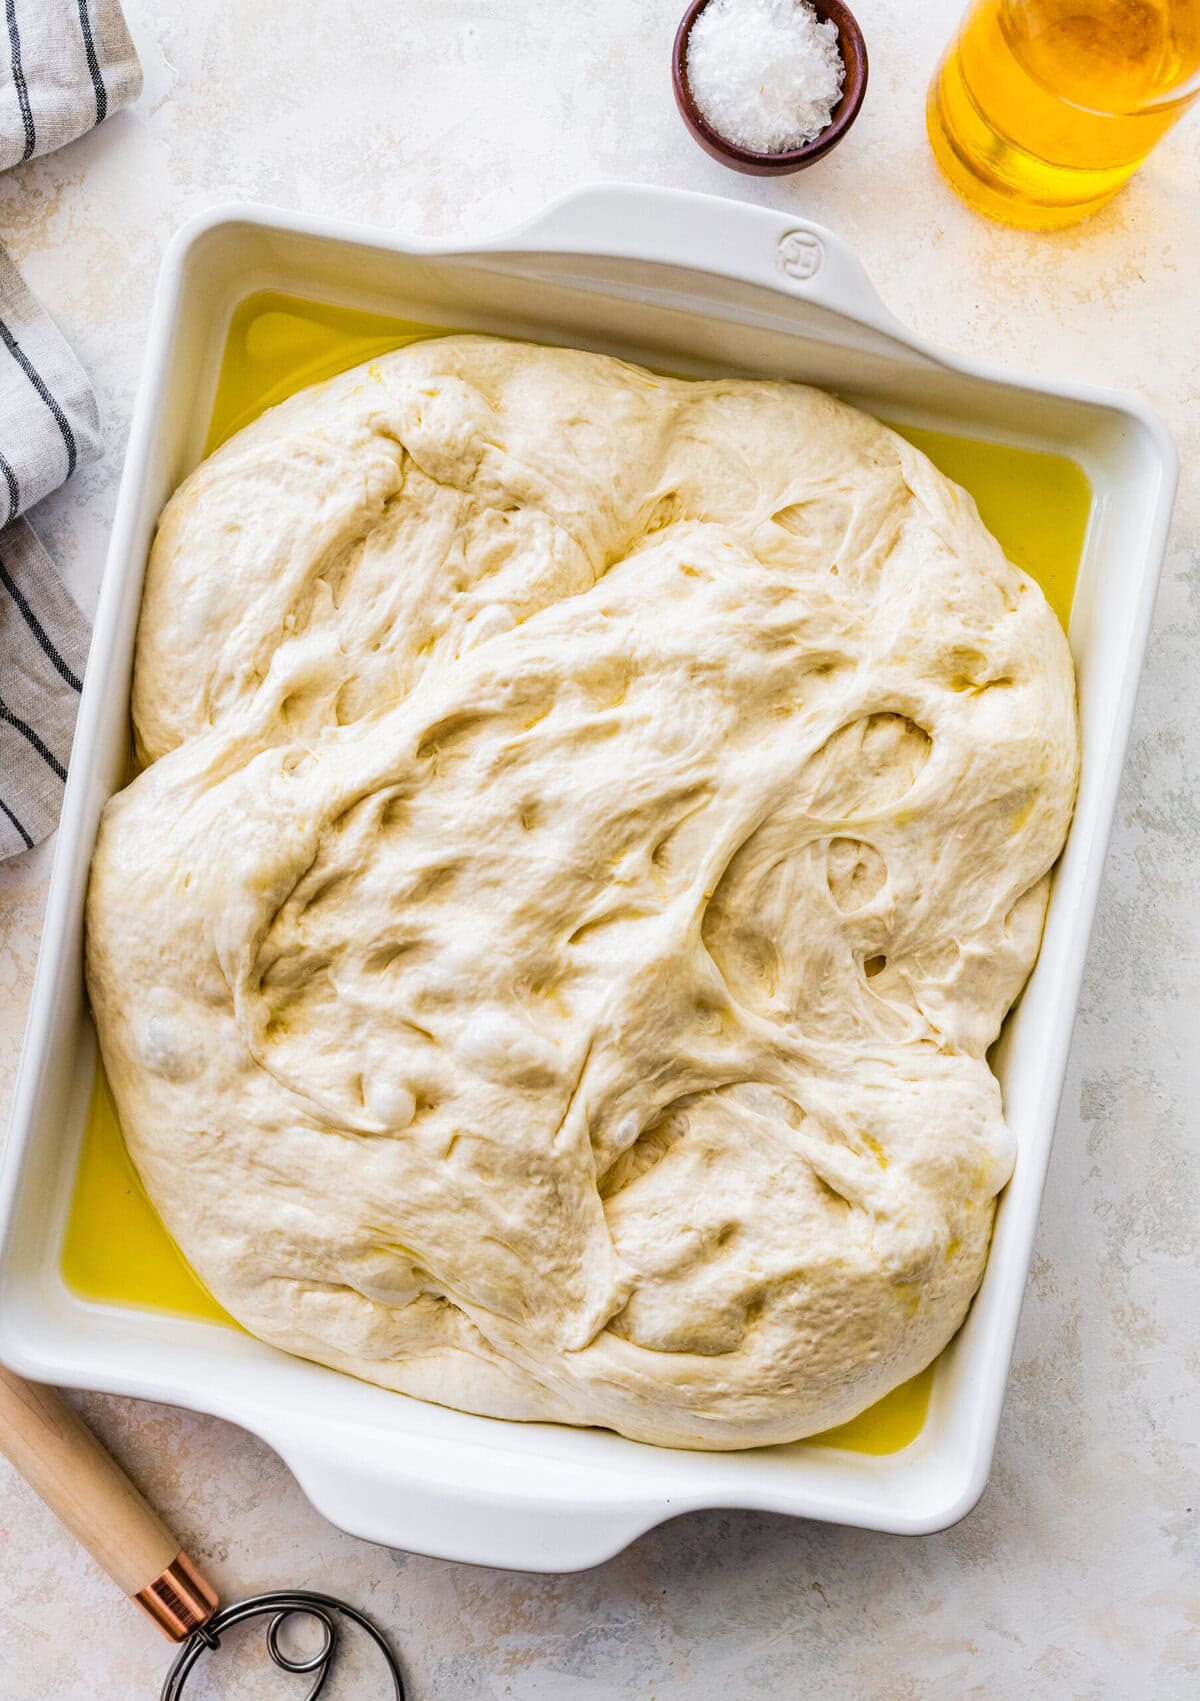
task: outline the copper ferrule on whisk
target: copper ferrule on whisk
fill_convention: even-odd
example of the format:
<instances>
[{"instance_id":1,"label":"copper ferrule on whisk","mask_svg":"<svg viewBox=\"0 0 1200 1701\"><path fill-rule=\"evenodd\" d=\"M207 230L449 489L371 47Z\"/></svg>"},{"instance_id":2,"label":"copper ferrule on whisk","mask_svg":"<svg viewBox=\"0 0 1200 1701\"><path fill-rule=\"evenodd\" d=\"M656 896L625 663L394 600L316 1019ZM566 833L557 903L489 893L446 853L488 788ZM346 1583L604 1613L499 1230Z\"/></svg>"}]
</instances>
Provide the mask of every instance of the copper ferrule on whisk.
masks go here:
<instances>
[{"instance_id":1,"label":"copper ferrule on whisk","mask_svg":"<svg viewBox=\"0 0 1200 1701\"><path fill-rule=\"evenodd\" d=\"M218 1604L218 1595L185 1552L181 1551L159 1576L131 1597L140 1605L173 1642L181 1642L213 1616Z\"/></svg>"}]
</instances>

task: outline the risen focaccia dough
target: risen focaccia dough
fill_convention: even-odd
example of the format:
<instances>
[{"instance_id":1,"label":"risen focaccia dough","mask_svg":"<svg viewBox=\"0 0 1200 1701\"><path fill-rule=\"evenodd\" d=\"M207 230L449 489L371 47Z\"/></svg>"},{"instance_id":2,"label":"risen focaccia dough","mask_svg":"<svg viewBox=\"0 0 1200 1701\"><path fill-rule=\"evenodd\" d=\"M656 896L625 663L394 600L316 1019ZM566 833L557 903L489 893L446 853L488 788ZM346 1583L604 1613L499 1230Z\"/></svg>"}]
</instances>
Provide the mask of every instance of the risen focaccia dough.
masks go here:
<instances>
[{"instance_id":1,"label":"risen focaccia dough","mask_svg":"<svg viewBox=\"0 0 1200 1701\"><path fill-rule=\"evenodd\" d=\"M606 1426L653 1442L720 1449L787 1441L847 1419L928 1363L959 1325L982 1274L994 1209L1014 1156L986 1053L1036 956L1051 869L1067 830L1078 770L1073 674L1065 638L1036 584L1005 560L968 498L896 434L821 392L763 381L674 382L598 355L460 335L421 343L300 393L236 436L187 479L164 513L149 570L137 650L133 716L143 773L105 810L88 905L88 984L132 1157L173 1235L218 1300L262 1339L391 1388L476 1412Z\"/></svg>"}]
</instances>

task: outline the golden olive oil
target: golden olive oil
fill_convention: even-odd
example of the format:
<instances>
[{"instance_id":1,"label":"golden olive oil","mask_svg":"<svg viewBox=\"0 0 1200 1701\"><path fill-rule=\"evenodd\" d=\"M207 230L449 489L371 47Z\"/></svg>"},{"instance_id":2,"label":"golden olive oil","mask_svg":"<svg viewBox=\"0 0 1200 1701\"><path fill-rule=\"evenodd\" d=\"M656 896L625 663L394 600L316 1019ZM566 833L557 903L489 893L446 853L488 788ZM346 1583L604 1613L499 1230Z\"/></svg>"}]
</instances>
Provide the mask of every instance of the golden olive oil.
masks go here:
<instances>
[{"instance_id":1,"label":"golden olive oil","mask_svg":"<svg viewBox=\"0 0 1200 1701\"><path fill-rule=\"evenodd\" d=\"M922 451L945 475L972 493L984 523L998 540L1009 558L1037 581L1065 630L1068 626L1075 586L1091 511L1092 489L1079 465L1066 456L890 422L893 429Z\"/></svg>"},{"instance_id":2,"label":"golden olive oil","mask_svg":"<svg viewBox=\"0 0 1200 1701\"><path fill-rule=\"evenodd\" d=\"M97 1063L73 1198L61 1255L61 1269L69 1286L83 1298L110 1304L128 1304L231 1325L233 1321L199 1281L168 1234L143 1187L126 1148L111 1091L102 1066Z\"/></svg>"},{"instance_id":3,"label":"golden olive oil","mask_svg":"<svg viewBox=\"0 0 1200 1701\"><path fill-rule=\"evenodd\" d=\"M445 334L441 328L301 299L268 290L249 297L234 310L227 335L205 448L206 456L265 411L301 389L412 342Z\"/></svg>"},{"instance_id":4,"label":"golden olive oil","mask_svg":"<svg viewBox=\"0 0 1200 1701\"><path fill-rule=\"evenodd\" d=\"M127 1153L107 1080L98 1065L61 1260L66 1282L83 1297L96 1302L131 1305L236 1326L194 1275L155 1213ZM227 338L208 435L208 453L263 411L301 388L409 342L440 334L437 328L266 292L251 297L234 312ZM1090 490L1080 469L1064 457L899 425L898 430L975 496L984 519L1013 559L1039 580L1065 626L1090 508ZM934 1372L931 1366L855 1419L808 1442L877 1455L898 1451L919 1435L927 1413Z\"/></svg>"},{"instance_id":5,"label":"golden olive oil","mask_svg":"<svg viewBox=\"0 0 1200 1701\"><path fill-rule=\"evenodd\" d=\"M926 125L936 161L949 182L970 206L1002 221L1031 228L1052 228L1076 221L1101 207L1128 179L1196 97L1200 67L1200 0L975 0L930 87Z\"/></svg>"}]
</instances>

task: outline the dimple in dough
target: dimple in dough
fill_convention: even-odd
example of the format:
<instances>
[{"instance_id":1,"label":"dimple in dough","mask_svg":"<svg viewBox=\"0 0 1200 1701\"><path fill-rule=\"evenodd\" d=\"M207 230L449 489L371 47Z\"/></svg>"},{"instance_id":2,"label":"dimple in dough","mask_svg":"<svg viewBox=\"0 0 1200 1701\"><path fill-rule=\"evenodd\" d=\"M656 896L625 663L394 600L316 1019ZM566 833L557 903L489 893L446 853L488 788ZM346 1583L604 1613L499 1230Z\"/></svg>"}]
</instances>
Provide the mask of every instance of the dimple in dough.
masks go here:
<instances>
[{"instance_id":1,"label":"dimple in dough","mask_svg":"<svg viewBox=\"0 0 1200 1701\"><path fill-rule=\"evenodd\" d=\"M457 335L421 343L298 394L240 433L188 477L164 512L150 563L137 647L133 718L142 773L105 809L88 905L88 978L105 1058L133 1158L169 1229L214 1295L256 1336L389 1388L483 1414L600 1425L655 1443L722 1449L789 1441L847 1420L932 1360L961 1323L984 1267L995 1201L1014 1154L986 1052L1036 958L1051 868L1069 827L1079 761L1072 666L1063 633L1035 583L1006 560L967 496L888 428L813 389L756 381L677 382L592 354Z\"/></svg>"}]
</instances>

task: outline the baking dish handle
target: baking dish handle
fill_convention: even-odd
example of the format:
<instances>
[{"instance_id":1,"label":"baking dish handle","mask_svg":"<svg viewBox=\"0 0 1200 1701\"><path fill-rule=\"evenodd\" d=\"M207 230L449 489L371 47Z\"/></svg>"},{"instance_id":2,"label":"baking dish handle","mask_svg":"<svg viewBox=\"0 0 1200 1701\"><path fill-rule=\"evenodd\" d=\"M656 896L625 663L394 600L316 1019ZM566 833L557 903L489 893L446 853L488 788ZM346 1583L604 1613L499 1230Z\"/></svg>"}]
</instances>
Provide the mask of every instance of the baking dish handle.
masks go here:
<instances>
[{"instance_id":1,"label":"baking dish handle","mask_svg":"<svg viewBox=\"0 0 1200 1701\"><path fill-rule=\"evenodd\" d=\"M835 233L818 224L778 210L702 194L623 185L598 185L575 192L553 203L516 231L481 245L477 252L531 252L611 258L626 265L633 259L713 275L791 295L849 321L869 327L911 350L915 339L882 303L858 257Z\"/></svg>"},{"instance_id":2,"label":"baking dish handle","mask_svg":"<svg viewBox=\"0 0 1200 1701\"><path fill-rule=\"evenodd\" d=\"M409 1435L378 1438L317 1432L294 1414L283 1435L276 1420L258 1432L278 1451L312 1505L335 1526L384 1546L476 1564L541 1572L568 1572L586 1568L612 1557L649 1528L702 1502L643 1486L632 1492L628 1476L615 1471L581 1470L562 1461L533 1454L508 1453L499 1472L495 1453L475 1447L453 1449Z\"/></svg>"}]
</instances>

